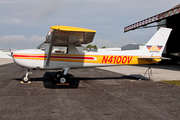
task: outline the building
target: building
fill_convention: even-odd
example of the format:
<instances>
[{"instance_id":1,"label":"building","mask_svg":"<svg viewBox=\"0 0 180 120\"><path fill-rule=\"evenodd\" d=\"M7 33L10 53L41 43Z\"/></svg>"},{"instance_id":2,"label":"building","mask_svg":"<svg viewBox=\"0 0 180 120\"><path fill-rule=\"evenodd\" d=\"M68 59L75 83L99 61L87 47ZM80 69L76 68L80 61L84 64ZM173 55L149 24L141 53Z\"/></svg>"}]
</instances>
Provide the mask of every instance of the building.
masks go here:
<instances>
[{"instance_id":1,"label":"building","mask_svg":"<svg viewBox=\"0 0 180 120\"><path fill-rule=\"evenodd\" d=\"M121 48L117 48L115 47L113 48L98 48L97 52L98 50L98 52L111 51L121 51Z\"/></svg>"},{"instance_id":2,"label":"building","mask_svg":"<svg viewBox=\"0 0 180 120\"><path fill-rule=\"evenodd\" d=\"M171 58L171 64L174 64L179 63L180 59L180 4L171 9L159 14L153 16L138 22L128 26L124 28L124 32L127 32L131 30L134 30L141 27L148 27L147 25L151 24L156 22L157 24L157 29L158 29L162 26L173 29L171 33L167 42L165 51L163 52L164 54L163 56Z\"/></svg>"},{"instance_id":3,"label":"building","mask_svg":"<svg viewBox=\"0 0 180 120\"><path fill-rule=\"evenodd\" d=\"M142 49L145 45L146 44L141 44L134 43L126 45L122 47L121 46L121 50L137 50Z\"/></svg>"}]
</instances>

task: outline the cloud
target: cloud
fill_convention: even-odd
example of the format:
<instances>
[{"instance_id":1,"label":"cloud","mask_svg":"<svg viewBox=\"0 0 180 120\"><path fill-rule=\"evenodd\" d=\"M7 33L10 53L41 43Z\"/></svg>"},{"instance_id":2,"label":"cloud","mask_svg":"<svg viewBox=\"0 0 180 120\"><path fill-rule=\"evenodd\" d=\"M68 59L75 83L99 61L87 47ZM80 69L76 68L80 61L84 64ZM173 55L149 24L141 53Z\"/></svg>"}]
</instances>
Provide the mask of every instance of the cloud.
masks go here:
<instances>
[{"instance_id":1,"label":"cloud","mask_svg":"<svg viewBox=\"0 0 180 120\"><path fill-rule=\"evenodd\" d=\"M96 39L96 40L92 42L92 44L98 46L96 47L100 48L104 46L109 47L115 47L115 44L109 40L103 39Z\"/></svg>"},{"instance_id":2,"label":"cloud","mask_svg":"<svg viewBox=\"0 0 180 120\"><path fill-rule=\"evenodd\" d=\"M61 4L58 4L61 2L58 0L46 0L42 2L44 3L40 6L39 7L38 9L35 9L34 13L34 17L40 20L44 19L45 18L49 17L56 12L57 12L57 9L61 7Z\"/></svg>"},{"instance_id":3,"label":"cloud","mask_svg":"<svg viewBox=\"0 0 180 120\"><path fill-rule=\"evenodd\" d=\"M89 2L102 3L114 3L121 2L121 0L86 0L84 1Z\"/></svg>"},{"instance_id":4,"label":"cloud","mask_svg":"<svg viewBox=\"0 0 180 120\"><path fill-rule=\"evenodd\" d=\"M42 37L34 35L30 37L26 37L22 35L10 35L8 36L4 36L0 37L0 47L3 48L14 48L18 49L35 48L40 44L45 41L45 37Z\"/></svg>"},{"instance_id":5,"label":"cloud","mask_svg":"<svg viewBox=\"0 0 180 120\"><path fill-rule=\"evenodd\" d=\"M111 47L118 47L123 45L126 43L130 43L134 42L139 43L144 43L146 39L147 41L151 36L157 29L153 27L154 31L147 31L146 29L130 31L126 33L123 33L123 28L127 26L157 14L165 11L179 4L179 0L175 0L171 1L167 0L153 0L149 1L139 0L101 0L43 0L32 0L28 1L22 0L0 0L0 25L2 29L0 36L0 40L5 39L5 37L7 41L13 40L10 42L0 41L0 47L5 47L12 46L11 42L12 42L15 47L20 48L24 47L25 48L30 48L35 47L39 44L38 39L42 42L45 40L38 36L45 36L50 26L57 25L63 25L79 27L92 29L97 31L95 39L93 43L95 43L100 47L104 46ZM36 41L32 35L37 35ZM18 43L23 43L23 45ZM17 36L20 34L21 36ZM32 37L25 37L30 36Z\"/></svg>"},{"instance_id":6,"label":"cloud","mask_svg":"<svg viewBox=\"0 0 180 120\"><path fill-rule=\"evenodd\" d=\"M17 24L21 23L21 20L20 19L15 17L11 17L11 18L2 19L1 18L0 23L7 24Z\"/></svg>"},{"instance_id":7,"label":"cloud","mask_svg":"<svg viewBox=\"0 0 180 120\"><path fill-rule=\"evenodd\" d=\"M12 22L15 23L21 23L21 20L18 18L12 18Z\"/></svg>"},{"instance_id":8,"label":"cloud","mask_svg":"<svg viewBox=\"0 0 180 120\"><path fill-rule=\"evenodd\" d=\"M147 43L155 33L156 33L157 29L151 28L147 29L138 29L134 31L132 31L125 33L119 33L121 32L114 33L112 36L107 30L106 33L108 33L106 37L108 39L103 39L102 37L100 38L96 36L95 37L95 38L92 44L98 46L98 48L100 48L104 46L109 47L121 47L128 44L135 43L140 44Z\"/></svg>"},{"instance_id":9,"label":"cloud","mask_svg":"<svg viewBox=\"0 0 180 120\"><path fill-rule=\"evenodd\" d=\"M25 4L34 3L35 3L39 0L36 0L32 1L34 0L29 1L21 0L1 0L0 2L1 6L3 4L17 4L21 3Z\"/></svg>"},{"instance_id":10,"label":"cloud","mask_svg":"<svg viewBox=\"0 0 180 120\"><path fill-rule=\"evenodd\" d=\"M126 36L121 36L121 37L114 39L108 39L110 40L104 39L95 39L92 43L92 44L98 46L96 47L100 48L104 46L108 48L118 47L122 47L122 46L135 42Z\"/></svg>"}]
</instances>

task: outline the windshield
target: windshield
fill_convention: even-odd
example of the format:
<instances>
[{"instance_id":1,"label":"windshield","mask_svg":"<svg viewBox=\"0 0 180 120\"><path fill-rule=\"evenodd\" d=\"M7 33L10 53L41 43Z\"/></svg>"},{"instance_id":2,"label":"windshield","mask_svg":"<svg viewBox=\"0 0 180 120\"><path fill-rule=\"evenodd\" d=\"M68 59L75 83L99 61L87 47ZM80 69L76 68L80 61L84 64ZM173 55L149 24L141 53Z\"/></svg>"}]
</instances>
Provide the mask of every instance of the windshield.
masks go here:
<instances>
[{"instance_id":1,"label":"windshield","mask_svg":"<svg viewBox=\"0 0 180 120\"><path fill-rule=\"evenodd\" d=\"M37 47L37 49L45 50L47 45L49 44L45 42L47 41L44 42Z\"/></svg>"},{"instance_id":2,"label":"windshield","mask_svg":"<svg viewBox=\"0 0 180 120\"><path fill-rule=\"evenodd\" d=\"M47 42L51 40L53 34L51 33L53 33L53 29L50 29L46 37L46 40Z\"/></svg>"}]
</instances>

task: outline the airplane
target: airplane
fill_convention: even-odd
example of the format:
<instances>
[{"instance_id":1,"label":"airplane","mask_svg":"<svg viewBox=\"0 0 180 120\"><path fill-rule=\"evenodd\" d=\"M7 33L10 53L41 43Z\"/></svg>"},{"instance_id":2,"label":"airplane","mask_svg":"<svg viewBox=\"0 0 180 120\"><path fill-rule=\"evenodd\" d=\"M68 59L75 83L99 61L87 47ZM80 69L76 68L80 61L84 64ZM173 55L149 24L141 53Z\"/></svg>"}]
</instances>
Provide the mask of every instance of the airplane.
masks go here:
<instances>
[{"instance_id":1,"label":"airplane","mask_svg":"<svg viewBox=\"0 0 180 120\"><path fill-rule=\"evenodd\" d=\"M22 80L24 83L28 83L31 80L29 75L33 69L48 70L57 70L56 80L60 83L68 83L68 78L67 73L70 68L96 67L106 66L119 65L132 65L151 64L159 62L164 57L161 57L163 51L167 41L172 29L166 28L161 27L147 43L142 49L138 50L114 51L96 52L88 51L83 48L82 44L87 44L92 42L97 31L88 29L75 27L65 26L55 25L57 26L51 26L49 31L44 42L36 49L18 50L13 52L13 59L16 64L22 67L27 68L27 71L25 75L23 75Z\"/></svg>"}]
</instances>

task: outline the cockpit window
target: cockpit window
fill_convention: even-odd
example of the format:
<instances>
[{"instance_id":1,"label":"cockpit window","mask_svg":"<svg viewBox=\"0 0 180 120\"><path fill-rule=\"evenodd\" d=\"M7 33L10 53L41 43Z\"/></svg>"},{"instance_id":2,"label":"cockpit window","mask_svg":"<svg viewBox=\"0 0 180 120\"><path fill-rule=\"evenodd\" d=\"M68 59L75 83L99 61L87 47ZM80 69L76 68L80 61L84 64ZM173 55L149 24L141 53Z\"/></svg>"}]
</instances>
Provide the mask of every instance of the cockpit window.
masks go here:
<instances>
[{"instance_id":1,"label":"cockpit window","mask_svg":"<svg viewBox=\"0 0 180 120\"><path fill-rule=\"evenodd\" d=\"M63 46L53 46L52 51L52 53L65 54L67 53L67 47Z\"/></svg>"},{"instance_id":2,"label":"cockpit window","mask_svg":"<svg viewBox=\"0 0 180 120\"><path fill-rule=\"evenodd\" d=\"M52 53L67 54L68 52L68 47L66 46L53 46L52 49ZM89 50L84 46L80 45L76 45L76 47L77 51L81 53L85 52L89 52ZM37 49L39 49L45 51L45 50L49 44L50 43L47 43L46 41L44 42L37 47Z\"/></svg>"},{"instance_id":3,"label":"cockpit window","mask_svg":"<svg viewBox=\"0 0 180 120\"><path fill-rule=\"evenodd\" d=\"M38 46L37 49L44 50L44 52L46 48L48 44L49 43L44 42Z\"/></svg>"}]
</instances>

